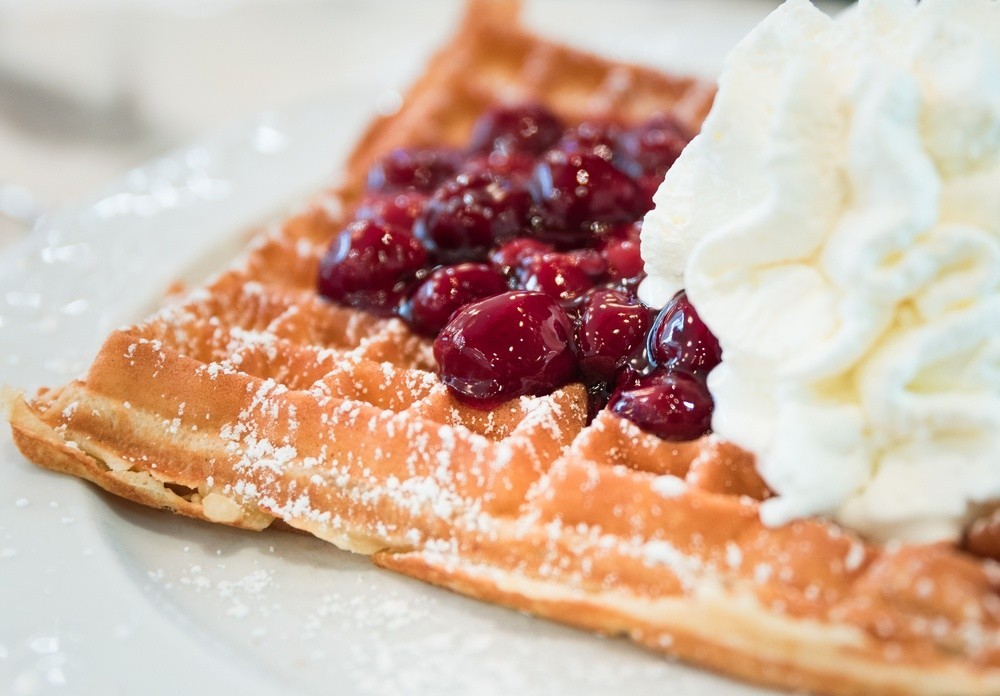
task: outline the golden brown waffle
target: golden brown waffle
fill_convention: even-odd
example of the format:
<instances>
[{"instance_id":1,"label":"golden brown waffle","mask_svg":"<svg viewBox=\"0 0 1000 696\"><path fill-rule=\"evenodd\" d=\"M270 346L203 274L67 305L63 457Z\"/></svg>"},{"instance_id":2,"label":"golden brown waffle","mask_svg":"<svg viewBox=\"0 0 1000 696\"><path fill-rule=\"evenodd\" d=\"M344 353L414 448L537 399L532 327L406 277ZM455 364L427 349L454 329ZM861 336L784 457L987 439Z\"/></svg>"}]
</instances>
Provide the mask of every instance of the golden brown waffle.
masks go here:
<instances>
[{"instance_id":1,"label":"golden brown waffle","mask_svg":"<svg viewBox=\"0 0 1000 696\"><path fill-rule=\"evenodd\" d=\"M666 110L696 128L713 94L702 84L604 60L533 37L517 25L514 4L479 2L454 40L435 57L396 115L375 121L350 159L344 186L256 243L245 257L213 281L140 324L111 334L84 379L11 405L14 439L26 456L44 467L81 476L123 497L197 518L258 530L279 521L353 551L372 554L376 564L473 596L604 633L622 634L652 648L728 674L771 685L834 694L1000 694L1000 568L945 545L889 548L869 545L824 520L803 520L774 530L759 523L758 502L767 495L748 454L710 437L691 443L667 443L604 411L588 426L584 389L574 384L548 396L518 398L488 413L463 407L438 382L428 344L399 323L331 305L313 292L318 258L360 194L364 173L377 155L397 145L464 141L477 114L498 100L540 100L569 122L595 115L628 121Z\"/></svg>"}]
</instances>

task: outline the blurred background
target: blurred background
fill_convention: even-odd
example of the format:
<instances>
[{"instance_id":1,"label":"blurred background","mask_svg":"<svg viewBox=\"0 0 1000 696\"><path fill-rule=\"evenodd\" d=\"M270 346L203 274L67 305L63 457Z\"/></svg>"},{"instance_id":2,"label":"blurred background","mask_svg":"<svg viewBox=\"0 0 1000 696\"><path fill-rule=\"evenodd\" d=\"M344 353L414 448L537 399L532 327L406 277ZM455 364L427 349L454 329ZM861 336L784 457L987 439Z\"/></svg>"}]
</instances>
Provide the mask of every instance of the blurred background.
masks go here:
<instances>
[{"instance_id":1,"label":"blurred background","mask_svg":"<svg viewBox=\"0 0 1000 696\"><path fill-rule=\"evenodd\" d=\"M42 213L67 205L121 177L128 169L206 133L269 109L285 109L336 93L350 95L352 86L377 84L390 101L414 77L433 48L448 34L463 9L458 0L0 0L0 251L29 231ZM714 77L728 48L778 3L769 0L530 0L525 10L529 24L555 36L617 56L671 67L679 71Z\"/></svg>"}]
</instances>

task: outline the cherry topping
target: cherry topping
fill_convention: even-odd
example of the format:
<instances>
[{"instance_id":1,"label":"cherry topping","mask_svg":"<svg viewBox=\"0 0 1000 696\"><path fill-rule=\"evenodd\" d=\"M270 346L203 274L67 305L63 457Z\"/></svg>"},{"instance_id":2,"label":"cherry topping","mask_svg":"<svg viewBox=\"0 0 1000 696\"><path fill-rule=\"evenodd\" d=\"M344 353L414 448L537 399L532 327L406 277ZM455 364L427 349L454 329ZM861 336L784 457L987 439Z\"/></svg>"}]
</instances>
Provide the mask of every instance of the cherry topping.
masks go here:
<instances>
[{"instance_id":1,"label":"cherry topping","mask_svg":"<svg viewBox=\"0 0 1000 696\"><path fill-rule=\"evenodd\" d=\"M506 152L494 150L486 154L475 155L462 166L460 171L471 173L485 172L496 177L505 178L517 183L525 183L531 175L536 163L535 155L523 152Z\"/></svg>"},{"instance_id":2,"label":"cherry topping","mask_svg":"<svg viewBox=\"0 0 1000 696\"><path fill-rule=\"evenodd\" d=\"M623 373L611 398L609 406L612 412L637 424L640 428L667 440L679 441L696 439L710 431L713 401L703 381L694 375L681 371L672 371L660 369L646 375Z\"/></svg>"},{"instance_id":3,"label":"cherry topping","mask_svg":"<svg viewBox=\"0 0 1000 696\"><path fill-rule=\"evenodd\" d=\"M512 291L474 302L456 312L434 342L434 355L438 365L441 379L459 400L475 407L488 409L517 396L546 394L572 380L576 372L576 363L571 346L572 326L567 316L554 299L542 293Z\"/></svg>"},{"instance_id":4,"label":"cherry topping","mask_svg":"<svg viewBox=\"0 0 1000 696\"><path fill-rule=\"evenodd\" d=\"M612 381L633 354L643 346L652 317L651 310L618 290L600 289L587 294L579 311L579 322L576 333L577 353L582 373L587 380Z\"/></svg>"},{"instance_id":5,"label":"cherry topping","mask_svg":"<svg viewBox=\"0 0 1000 696\"><path fill-rule=\"evenodd\" d=\"M424 281L400 309L400 314L415 331L429 337L435 337L448 321L454 312L473 301L508 291L506 280L497 270L486 264L467 263L437 269Z\"/></svg>"},{"instance_id":6,"label":"cherry topping","mask_svg":"<svg viewBox=\"0 0 1000 696\"><path fill-rule=\"evenodd\" d=\"M340 303L382 315L391 314L419 271L423 268L427 260L427 252L414 237L405 231L371 221L358 221L350 225L336 236L320 262L318 285L320 294Z\"/></svg>"},{"instance_id":7,"label":"cherry topping","mask_svg":"<svg viewBox=\"0 0 1000 696\"><path fill-rule=\"evenodd\" d=\"M619 225L611 229L609 234L609 238L639 242L641 238L642 219L636 221Z\"/></svg>"},{"instance_id":8,"label":"cherry topping","mask_svg":"<svg viewBox=\"0 0 1000 696\"><path fill-rule=\"evenodd\" d=\"M564 133L555 148L567 153L586 153L595 154L608 161L613 160L620 128L611 124L596 122L584 122Z\"/></svg>"},{"instance_id":9,"label":"cherry topping","mask_svg":"<svg viewBox=\"0 0 1000 696\"><path fill-rule=\"evenodd\" d=\"M599 254L591 250L578 250L565 253L555 252L539 255L535 255L525 259L516 273L519 287L532 291L540 291L565 303L572 302L594 287L597 280L605 272L605 265Z\"/></svg>"},{"instance_id":10,"label":"cherry topping","mask_svg":"<svg viewBox=\"0 0 1000 696\"><path fill-rule=\"evenodd\" d=\"M408 231L412 229L415 220L423 210L428 199L427 194L416 191L400 191L400 192L378 195L370 195L362 202L355 215L357 220L369 220Z\"/></svg>"},{"instance_id":11,"label":"cherry topping","mask_svg":"<svg viewBox=\"0 0 1000 696\"><path fill-rule=\"evenodd\" d=\"M531 200L524 189L513 185L508 181L483 172L460 174L444 183L432 196L423 213L415 222L414 233L431 253L446 262L484 259L491 247L524 232Z\"/></svg>"},{"instance_id":12,"label":"cherry topping","mask_svg":"<svg viewBox=\"0 0 1000 696\"><path fill-rule=\"evenodd\" d=\"M453 148L398 148L391 151L380 159L369 171L367 185L370 191L387 191L411 188L419 191L430 192L448 177L455 173L461 161L461 155Z\"/></svg>"},{"instance_id":13,"label":"cherry topping","mask_svg":"<svg viewBox=\"0 0 1000 696\"><path fill-rule=\"evenodd\" d=\"M644 266L640 251L640 244L638 240L626 239L608 238L601 247L600 253L607 265L609 279L619 283L635 285L644 272Z\"/></svg>"},{"instance_id":14,"label":"cherry topping","mask_svg":"<svg viewBox=\"0 0 1000 696\"><path fill-rule=\"evenodd\" d=\"M506 275L510 274L534 257L555 251L553 246L529 237L518 237L504 244L492 252L490 256L490 261L498 270Z\"/></svg>"},{"instance_id":15,"label":"cherry topping","mask_svg":"<svg viewBox=\"0 0 1000 696\"><path fill-rule=\"evenodd\" d=\"M722 353L717 339L702 321L682 290L662 309L654 321L649 333L648 342L648 352L650 361L657 366L686 370L694 374L707 375L722 360Z\"/></svg>"},{"instance_id":16,"label":"cherry topping","mask_svg":"<svg viewBox=\"0 0 1000 696\"><path fill-rule=\"evenodd\" d=\"M445 147L400 148L387 153L369 170L368 194L356 211L356 220L334 239L319 265L319 293L337 302L385 316L396 312L416 332L433 338L441 379L460 401L486 409L521 395L544 394L581 376L587 388L590 417L606 405L650 432L674 440L695 438L709 429L713 404L703 378L721 360L720 346L682 293L657 315L635 298L634 290L643 275L638 218L652 206L651 197L689 138L679 123L662 115L630 129L604 122L585 122L566 130L557 116L537 103L494 108L478 120L467 152ZM427 275L432 263L459 264L441 267Z\"/></svg>"},{"instance_id":17,"label":"cherry topping","mask_svg":"<svg viewBox=\"0 0 1000 696\"><path fill-rule=\"evenodd\" d=\"M564 129L563 123L551 112L540 104L523 104L511 106L501 106L489 111L479 118L474 126L469 149L473 152L487 153L493 150L504 152L523 152L539 154L549 148L558 140Z\"/></svg>"},{"instance_id":18,"label":"cherry topping","mask_svg":"<svg viewBox=\"0 0 1000 696\"><path fill-rule=\"evenodd\" d=\"M634 128L623 133L619 140L619 155L616 159L616 164L630 175L637 178L643 175L652 175L660 181L677 158L690 139L685 130L676 120L661 115L654 117Z\"/></svg>"},{"instance_id":19,"label":"cherry topping","mask_svg":"<svg viewBox=\"0 0 1000 696\"><path fill-rule=\"evenodd\" d=\"M529 187L534 201L554 216L545 223L573 231L593 231L594 225L613 225L634 220L641 211L637 207L636 188L631 179L598 155L590 153L577 153L569 154L553 149L543 157L533 174ZM585 235L580 241L586 241Z\"/></svg>"}]
</instances>

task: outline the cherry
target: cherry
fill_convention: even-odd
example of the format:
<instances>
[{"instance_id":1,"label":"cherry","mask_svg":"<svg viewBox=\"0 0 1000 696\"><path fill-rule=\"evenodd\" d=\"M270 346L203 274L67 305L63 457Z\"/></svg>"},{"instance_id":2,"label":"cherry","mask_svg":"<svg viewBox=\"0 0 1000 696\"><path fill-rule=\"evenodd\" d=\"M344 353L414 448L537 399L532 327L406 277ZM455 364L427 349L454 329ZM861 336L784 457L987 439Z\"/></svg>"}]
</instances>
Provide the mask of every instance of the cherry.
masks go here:
<instances>
[{"instance_id":1,"label":"cherry","mask_svg":"<svg viewBox=\"0 0 1000 696\"><path fill-rule=\"evenodd\" d=\"M487 154L476 155L465 162L460 169L461 172L475 173L484 172L496 177L509 179L513 182L522 184L526 182L531 175L536 163L536 158L531 154L523 152L506 152L493 150Z\"/></svg>"},{"instance_id":2,"label":"cherry","mask_svg":"<svg viewBox=\"0 0 1000 696\"><path fill-rule=\"evenodd\" d=\"M550 111L538 103L496 107L482 115L474 125L469 148L471 152L486 153L495 150L507 153L520 152L539 154L549 148L558 140L564 129L563 123Z\"/></svg>"},{"instance_id":3,"label":"cherry","mask_svg":"<svg viewBox=\"0 0 1000 696\"><path fill-rule=\"evenodd\" d=\"M601 246L600 253L607 265L609 278L615 282L631 285L635 285L642 276L644 271L644 266L640 251L640 244L638 240L616 238L612 237L606 240Z\"/></svg>"},{"instance_id":4,"label":"cherry","mask_svg":"<svg viewBox=\"0 0 1000 696\"><path fill-rule=\"evenodd\" d=\"M616 163L620 168L634 178L638 178L644 175L653 175L658 184L679 155L690 139L684 128L676 120L659 114L635 127L624 132L619 139Z\"/></svg>"},{"instance_id":5,"label":"cherry","mask_svg":"<svg viewBox=\"0 0 1000 696\"><path fill-rule=\"evenodd\" d=\"M631 179L598 155L591 153L566 153L552 149L540 160L529 183L529 189L536 204L547 210L553 216L544 223L551 227L572 231L594 232L594 225L614 225L634 220L638 214L636 188Z\"/></svg>"},{"instance_id":6,"label":"cherry","mask_svg":"<svg viewBox=\"0 0 1000 696\"><path fill-rule=\"evenodd\" d=\"M367 185L369 190L378 191L390 191L410 188L425 192L430 192L456 171L461 161L461 154L452 148L434 147L432 148L397 148L380 158L368 173Z\"/></svg>"},{"instance_id":7,"label":"cherry","mask_svg":"<svg viewBox=\"0 0 1000 696\"><path fill-rule=\"evenodd\" d=\"M408 231L412 229L415 220L423 210L428 199L427 194L416 191L400 191L400 192L378 195L369 195L361 203L355 215L356 219L363 220L369 220Z\"/></svg>"},{"instance_id":8,"label":"cherry","mask_svg":"<svg viewBox=\"0 0 1000 696\"><path fill-rule=\"evenodd\" d=\"M533 203L530 208L528 218L529 234L538 240L559 249L566 250L580 248L589 245L605 231L602 225L593 230L568 227L566 220L557 213L549 209L544 205Z\"/></svg>"},{"instance_id":9,"label":"cherry","mask_svg":"<svg viewBox=\"0 0 1000 696\"><path fill-rule=\"evenodd\" d=\"M620 376L610 400L609 406L612 412L633 422L641 428L667 440L679 441L696 439L710 431L713 401L702 379L685 372L660 369L644 376L626 372Z\"/></svg>"},{"instance_id":10,"label":"cherry","mask_svg":"<svg viewBox=\"0 0 1000 696\"><path fill-rule=\"evenodd\" d=\"M417 240L406 231L367 220L354 222L336 236L321 260L318 279L318 289L321 295L340 303L382 315L390 315L418 273L426 264L427 253Z\"/></svg>"},{"instance_id":11,"label":"cherry","mask_svg":"<svg viewBox=\"0 0 1000 696\"><path fill-rule=\"evenodd\" d=\"M401 307L400 314L415 331L429 337L435 337L446 324L454 312L473 301L508 291L506 280L497 270L486 264L467 263L437 269L424 280L413 294Z\"/></svg>"},{"instance_id":12,"label":"cherry","mask_svg":"<svg viewBox=\"0 0 1000 696\"><path fill-rule=\"evenodd\" d=\"M428 202L423 213L415 222L414 233L429 251L442 261L449 262L484 259L491 247L524 232L528 223L527 218L531 200L524 189L484 172L462 173L447 181L437 190Z\"/></svg>"},{"instance_id":13,"label":"cherry","mask_svg":"<svg viewBox=\"0 0 1000 696\"><path fill-rule=\"evenodd\" d=\"M598 279L607 269L601 256L592 250L578 250L566 253L554 252L527 257L515 272L519 287L531 291L540 291L564 303L569 303L579 298L594 286Z\"/></svg>"},{"instance_id":14,"label":"cherry","mask_svg":"<svg viewBox=\"0 0 1000 696\"><path fill-rule=\"evenodd\" d=\"M457 311L435 340L434 351L441 379L458 400L478 408L488 409L517 396L546 394L572 380L576 372L576 363L571 345L572 327L568 317L555 300L545 294L534 292L512 291L474 302Z\"/></svg>"},{"instance_id":15,"label":"cherry","mask_svg":"<svg viewBox=\"0 0 1000 696\"><path fill-rule=\"evenodd\" d=\"M654 321L649 333L647 348L650 361L657 366L686 370L694 374L705 376L722 360L722 353L717 339L702 321L688 299L685 292L681 291L662 309Z\"/></svg>"},{"instance_id":16,"label":"cherry","mask_svg":"<svg viewBox=\"0 0 1000 696\"><path fill-rule=\"evenodd\" d=\"M493 251L490 256L491 263L502 273L509 275L522 266L531 258L555 251L553 246L529 237L518 237L507 242Z\"/></svg>"},{"instance_id":17,"label":"cherry","mask_svg":"<svg viewBox=\"0 0 1000 696\"><path fill-rule=\"evenodd\" d=\"M612 381L633 354L643 346L653 316L650 309L619 291L608 289L599 289L587 294L580 308L576 336L577 355L584 378L594 381Z\"/></svg>"},{"instance_id":18,"label":"cherry","mask_svg":"<svg viewBox=\"0 0 1000 696\"><path fill-rule=\"evenodd\" d=\"M597 122L584 122L565 132L555 148L568 154L575 153L587 153L594 154L608 161L612 161L616 148L620 129L612 124Z\"/></svg>"}]
</instances>

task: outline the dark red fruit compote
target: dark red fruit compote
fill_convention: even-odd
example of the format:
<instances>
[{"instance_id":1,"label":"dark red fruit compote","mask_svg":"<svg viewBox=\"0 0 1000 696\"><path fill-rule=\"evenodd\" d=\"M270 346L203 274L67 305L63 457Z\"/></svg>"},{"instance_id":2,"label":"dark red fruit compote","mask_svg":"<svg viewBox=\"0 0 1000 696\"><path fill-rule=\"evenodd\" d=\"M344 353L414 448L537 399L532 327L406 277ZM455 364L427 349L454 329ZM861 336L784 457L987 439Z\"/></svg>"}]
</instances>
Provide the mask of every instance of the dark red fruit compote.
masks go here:
<instances>
[{"instance_id":1,"label":"dark red fruit compote","mask_svg":"<svg viewBox=\"0 0 1000 696\"><path fill-rule=\"evenodd\" d=\"M673 119L661 116L633 125L594 120L570 125L539 104L514 104L491 109L478 120L465 150L448 147L398 148L379 159L369 173L367 190L357 209L354 222L336 236L320 265L318 291L333 301L384 316L398 315L414 332L434 339L433 350L441 379L458 401L488 410L514 397L546 394L572 382L582 382L587 390L590 418L604 407L661 437L677 441L695 438L709 431L713 403L704 379L721 358L719 345L682 292L658 313L638 301L635 290L644 276L639 241L642 217L652 205L651 196L689 136Z\"/></svg>"}]
</instances>

